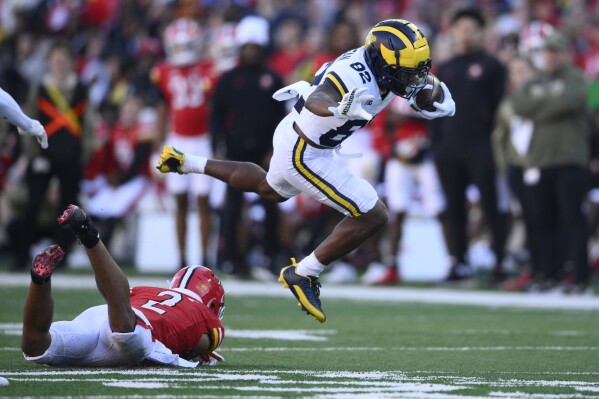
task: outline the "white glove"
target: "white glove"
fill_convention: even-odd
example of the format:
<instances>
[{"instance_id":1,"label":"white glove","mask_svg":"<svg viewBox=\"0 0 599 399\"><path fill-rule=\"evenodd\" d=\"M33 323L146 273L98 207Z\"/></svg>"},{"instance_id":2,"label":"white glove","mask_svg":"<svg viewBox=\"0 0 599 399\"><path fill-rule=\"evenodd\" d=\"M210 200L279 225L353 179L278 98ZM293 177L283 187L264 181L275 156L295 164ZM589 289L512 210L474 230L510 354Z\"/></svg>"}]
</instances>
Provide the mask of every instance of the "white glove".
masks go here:
<instances>
[{"instance_id":1,"label":"white glove","mask_svg":"<svg viewBox=\"0 0 599 399\"><path fill-rule=\"evenodd\" d=\"M450 92L446 86L445 83L441 82L441 86L443 90L444 94L444 99L442 103L434 102L433 105L436 109L436 111L431 111L421 110L420 115L424 118L429 120L441 117L449 116L453 116L455 113L455 103L453 100Z\"/></svg>"},{"instance_id":2,"label":"white glove","mask_svg":"<svg viewBox=\"0 0 599 399\"><path fill-rule=\"evenodd\" d=\"M302 80L285 87L278 90L272 95L272 98L278 101L284 101L298 97L308 88L310 87L310 83Z\"/></svg>"},{"instance_id":3,"label":"white glove","mask_svg":"<svg viewBox=\"0 0 599 399\"><path fill-rule=\"evenodd\" d=\"M353 88L350 92L345 94L337 107L329 107L328 110L331 111L336 118L353 120L357 119L368 120L368 121L372 119L372 115L365 110L364 111L363 105L373 100L375 96L364 93L369 89L364 87L362 88Z\"/></svg>"},{"instance_id":4,"label":"white glove","mask_svg":"<svg viewBox=\"0 0 599 399\"><path fill-rule=\"evenodd\" d=\"M34 136L43 149L48 149L48 140L46 132L42 124L38 120L31 119L32 124L30 128L26 129L26 130L19 128L18 129L19 134L29 136Z\"/></svg>"},{"instance_id":5,"label":"white glove","mask_svg":"<svg viewBox=\"0 0 599 399\"><path fill-rule=\"evenodd\" d=\"M216 352L211 352L210 354L206 355L201 355L198 360L199 360L199 365L204 366L213 366L217 364L217 362L224 362L225 358Z\"/></svg>"}]
</instances>

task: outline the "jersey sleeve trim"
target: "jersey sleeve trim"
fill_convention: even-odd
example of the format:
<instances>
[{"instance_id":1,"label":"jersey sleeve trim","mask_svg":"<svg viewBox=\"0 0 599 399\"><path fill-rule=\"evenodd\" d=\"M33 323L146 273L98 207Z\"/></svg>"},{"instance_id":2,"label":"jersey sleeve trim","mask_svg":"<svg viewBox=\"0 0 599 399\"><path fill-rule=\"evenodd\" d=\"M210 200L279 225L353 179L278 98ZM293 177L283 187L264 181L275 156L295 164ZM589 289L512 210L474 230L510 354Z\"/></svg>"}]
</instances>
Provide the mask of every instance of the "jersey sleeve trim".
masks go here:
<instances>
[{"instance_id":1,"label":"jersey sleeve trim","mask_svg":"<svg viewBox=\"0 0 599 399\"><path fill-rule=\"evenodd\" d=\"M342 97L348 92L348 90L342 79L340 78L338 74L332 71L325 76L325 82L328 81L333 84L333 86L337 88Z\"/></svg>"},{"instance_id":2,"label":"jersey sleeve trim","mask_svg":"<svg viewBox=\"0 0 599 399\"><path fill-rule=\"evenodd\" d=\"M223 328L219 327L215 327L210 329L209 334L208 334L211 342L210 343L209 353L215 351L220 345L221 344L224 337L224 332Z\"/></svg>"}]
</instances>

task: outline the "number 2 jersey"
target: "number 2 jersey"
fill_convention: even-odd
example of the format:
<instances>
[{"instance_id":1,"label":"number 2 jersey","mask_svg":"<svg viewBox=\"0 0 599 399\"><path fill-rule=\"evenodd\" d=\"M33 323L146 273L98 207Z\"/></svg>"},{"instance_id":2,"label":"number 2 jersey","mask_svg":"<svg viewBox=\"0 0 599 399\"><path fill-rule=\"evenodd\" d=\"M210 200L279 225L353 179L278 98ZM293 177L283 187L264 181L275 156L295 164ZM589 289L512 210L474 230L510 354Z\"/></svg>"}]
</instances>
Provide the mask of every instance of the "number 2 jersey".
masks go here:
<instances>
[{"instance_id":1,"label":"number 2 jersey","mask_svg":"<svg viewBox=\"0 0 599 399\"><path fill-rule=\"evenodd\" d=\"M174 66L164 62L154 67L151 72L151 80L159 89L167 105L170 131L181 136L197 136L205 134L209 131L209 114L208 110L209 98L214 88L216 79L212 74L212 64L205 62L201 62L187 66Z\"/></svg>"},{"instance_id":2,"label":"number 2 jersey","mask_svg":"<svg viewBox=\"0 0 599 399\"><path fill-rule=\"evenodd\" d=\"M306 100L317 86L327 83L333 86L342 97L355 88L367 88L367 94L374 95L374 99L363 105L364 109L374 117L384 109L395 96L390 92L382 96L375 77L366 62L364 54L365 48L361 47L346 52L333 61L325 64L316 72L315 78L308 89L302 93L293 110L294 120L306 136L315 143L322 146L333 148L339 145L355 131L367 125L369 121L359 119L351 120L337 118L333 116L327 117L320 117L307 110L304 105Z\"/></svg>"},{"instance_id":3,"label":"number 2 jersey","mask_svg":"<svg viewBox=\"0 0 599 399\"><path fill-rule=\"evenodd\" d=\"M210 348L208 352L212 352L218 348L224 337L224 327L216 315L192 292L188 295L180 290L143 286L132 288L130 296L131 305L140 319L140 311L146 319L142 321L150 323L154 337L174 353L184 358L199 342L202 335L207 333L210 340Z\"/></svg>"}]
</instances>

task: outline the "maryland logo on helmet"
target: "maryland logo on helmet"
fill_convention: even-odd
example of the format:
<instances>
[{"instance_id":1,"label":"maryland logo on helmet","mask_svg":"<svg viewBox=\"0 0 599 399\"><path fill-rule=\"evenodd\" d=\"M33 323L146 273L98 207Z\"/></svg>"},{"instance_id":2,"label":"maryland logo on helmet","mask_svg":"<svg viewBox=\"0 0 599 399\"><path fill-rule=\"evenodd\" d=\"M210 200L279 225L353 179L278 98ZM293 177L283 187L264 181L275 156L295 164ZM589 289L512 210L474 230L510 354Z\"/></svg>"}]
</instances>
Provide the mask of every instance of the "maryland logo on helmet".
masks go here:
<instances>
[{"instance_id":1,"label":"maryland logo on helmet","mask_svg":"<svg viewBox=\"0 0 599 399\"><path fill-rule=\"evenodd\" d=\"M408 98L415 94L426 82L426 76L431 66L430 51L427 39L414 23L401 19L384 20L376 25L368 33L365 43L365 49L366 59L377 78L377 82L382 89L391 91L398 95Z\"/></svg>"}]
</instances>

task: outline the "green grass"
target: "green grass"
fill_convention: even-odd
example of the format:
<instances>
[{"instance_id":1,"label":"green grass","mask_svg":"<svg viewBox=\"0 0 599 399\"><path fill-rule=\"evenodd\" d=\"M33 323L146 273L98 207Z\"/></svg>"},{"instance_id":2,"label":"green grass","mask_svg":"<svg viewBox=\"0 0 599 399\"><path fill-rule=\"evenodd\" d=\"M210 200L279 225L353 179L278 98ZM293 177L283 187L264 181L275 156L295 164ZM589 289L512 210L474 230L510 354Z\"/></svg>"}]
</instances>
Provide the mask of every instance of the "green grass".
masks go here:
<instances>
[{"instance_id":1,"label":"green grass","mask_svg":"<svg viewBox=\"0 0 599 399\"><path fill-rule=\"evenodd\" d=\"M323 304L328 316L327 323L319 324L298 311L291 298L246 298L229 296L223 324L231 332L219 351L227 360L218 367L189 369L150 368L141 370L54 369L25 362L19 350L20 336L6 334L0 325L0 373L12 381L9 387L0 388L0 397L37 396L70 397L152 397L158 395L169 397L302 397L353 398L357 397L444 398L498 397L507 398L542 398L552 394L554 398L599 398L599 315L597 311L517 309L396 303L364 303L325 299ZM71 319L85 308L103 302L95 290L55 290L56 319ZM20 323L26 289L2 287L0 293L2 304L0 323ZM322 341L238 338L235 333L248 330L300 330ZM136 387L122 387L125 382Z\"/></svg>"}]
</instances>

